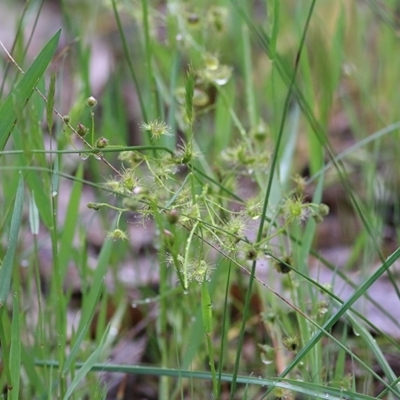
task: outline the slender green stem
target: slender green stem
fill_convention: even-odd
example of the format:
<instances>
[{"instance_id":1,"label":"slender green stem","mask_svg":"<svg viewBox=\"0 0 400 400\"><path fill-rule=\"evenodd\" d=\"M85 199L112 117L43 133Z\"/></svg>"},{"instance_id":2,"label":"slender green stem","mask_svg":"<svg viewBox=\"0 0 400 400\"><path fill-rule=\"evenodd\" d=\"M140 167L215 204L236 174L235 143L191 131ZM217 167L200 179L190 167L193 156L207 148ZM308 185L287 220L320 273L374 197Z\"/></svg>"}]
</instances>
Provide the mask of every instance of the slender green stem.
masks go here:
<instances>
[{"instance_id":1,"label":"slender green stem","mask_svg":"<svg viewBox=\"0 0 400 400\"><path fill-rule=\"evenodd\" d=\"M66 354L65 355L66 343L66 307L65 296L63 290L63 279L61 270L59 265L58 248L58 233L57 210L57 194L53 195L53 192L51 195L52 217L53 216L51 233L53 268L53 275L54 287L53 298L57 307L56 318L57 339L58 345L58 358L60 365L60 397L63 397L67 388L66 376L62 373L64 366Z\"/></svg>"},{"instance_id":2,"label":"slender green stem","mask_svg":"<svg viewBox=\"0 0 400 400\"><path fill-rule=\"evenodd\" d=\"M148 117L141 90L141 85L140 85L135 72L128 47L128 45L125 36L125 32L120 19L115 0L112 0L112 6L115 18L117 23L118 29L122 43L125 56L132 79L134 83L139 102L142 114L144 121L148 122Z\"/></svg>"},{"instance_id":3,"label":"slender green stem","mask_svg":"<svg viewBox=\"0 0 400 400\"><path fill-rule=\"evenodd\" d=\"M310 8L300 43L297 58L286 97L276 144L273 155L271 165L265 197L263 205L262 215L267 216L268 205L274 177L274 172L277 164L281 141L282 137L286 118L289 108L299 64L299 58L304 45L306 34L315 4L315 0L313 0ZM256 269L256 261L253 261L251 271L248 288L245 300L242 323L238 343L238 347L233 374L233 379L230 394L230 399L233 400L236 389L236 378L238 374L239 367L244 338L244 334L249 312L253 286ZM257 242L261 241L264 226L265 218L261 218L257 235Z\"/></svg>"}]
</instances>

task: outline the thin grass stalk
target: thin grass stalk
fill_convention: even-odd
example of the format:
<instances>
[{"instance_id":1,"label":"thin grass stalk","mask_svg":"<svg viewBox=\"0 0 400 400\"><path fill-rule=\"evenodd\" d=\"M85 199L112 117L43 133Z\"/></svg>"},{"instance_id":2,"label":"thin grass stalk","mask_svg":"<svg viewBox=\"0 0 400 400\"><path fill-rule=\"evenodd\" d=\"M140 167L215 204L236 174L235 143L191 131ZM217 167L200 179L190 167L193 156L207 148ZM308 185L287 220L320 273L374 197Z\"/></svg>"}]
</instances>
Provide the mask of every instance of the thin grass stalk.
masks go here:
<instances>
[{"instance_id":1,"label":"thin grass stalk","mask_svg":"<svg viewBox=\"0 0 400 400\"><path fill-rule=\"evenodd\" d=\"M287 114L289 110L292 94L299 64L299 60L304 44L307 31L315 5L315 0L313 0L309 10L308 16L303 30L298 52L298 57L291 77L291 81L289 85L281 120L280 127L272 159L269 177L263 205L262 216L266 215L268 207L271 190L274 177L274 172L276 168L280 148L280 144L283 134ZM253 261L249 281L248 289L246 294L242 324L239 335L238 346L233 374L233 379L230 394L230 400L233 400L236 388L236 380L238 373L246 323L248 318L253 285L256 269L256 261ZM265 218L261 218L257 234L257 242L261 241Z\"/></svg>"},{"instance_id":2,"label":"thin grass stalk","mask_svg":"<svg viewBox=\"0 0 400 400\"><path fill-rule=\"evenodd\" d=\"M253 128L257 125L258 119L256 107L255 94L254 88L252 70L253 72L252 63L252 57L250 41L249 30L246 24L242 24L242 32L241 36L243 51L244 77L245 86L246 90L246 101L248 118L249 118L250 127Z\"/></svg>"},{"instance_id":3,"label":"thin grass stalk","mask_svg":"<svg viewBox=\"0 0 400 400\"><path fill-rule=\"evenodd\" d=\"M53 179L52 192L48 194L51 196L52 218L52 224L50 234L51 238L53 267L52 282L52 298L56 307L56 314L55 318L58 345L57 347L58 359L60 363L59 376L59 396L63 397L66 391L67 386L65 374L63 372L66 354L65 355L66 345L66 300L63 288L63 278L59 263L58 238L59 231L57 218L58 212L57 200L58 192L57 184L54 181L58 175L58 166L57 170L53 171L52 181ZM57 167L58 162L54 163Z\"/></svg>"},{"instance_id":4,"label":"thin grass stalk","mask_svg":"<svg viewBox=\"0 0 400 400\"><path fill-rule=\"evenodd\" d=\"M220 359L218 365L218 384L219 382L217 398L218 400L221 396L221 392L222 372L224 363L225 349L226 351L227 336L229 312L229 304L228 304L230 284L230 279L232 267L231 261L229 261L227 274L226 281L224 301L223 311L222 326L221 334L220 355Z\"/></svg>"},{"instance_id":5,"label":"thin grass stalk","mask_svg":"<svg viewBox=\"0 0 400 400\"><path fill-rule=\"evenodd\" d=\"M162 259L165 253L164 245L163 243L159 257L159 266L160 276L159 280L160 284L159 291L160 289L159 313L156 324L157 336L157 341L161 357L161 368L168 368L169 353L168 352L168 345L167 341L169 332L168 327L168 320L167 313L170 306L169 304L168 289L168 270ZM158 397L161 400L169 397L170 391L170 378L163 376L165 377L160 377ZM160 232L163 232L163 219L159 211L155 205L153 205L153 216Z\"/></svg>"},{"instance_id":6,"label":"thin grass stalk","mask_svg":"<svg viewBox=\"0 0 400 400\"><path fill-rule=\"evenodd\" d=\"M141 90L140 85L135 72L129 51L128 46L126 39L124 30L120 19L115 0L112 0L112 6L116 22L118 27L118 31L121 38L123 48L126 61L127 61L129 71L132 79L134 83L140 106L142 116L145 122L148 122L148 117Z\"/></svg>"},{"instance_id":7,"label":"thin grass stalk","mask_svg":"<svg viewBox=\"0 0 400 400\"><path fill-rule=\"evenodd\" d=\"M368 289L377 279L391 267L391 265L400 258L400 248L398 248L374 274L358 288L352 296L345 302L341 306L337 312L331 316L327 322L316 332L310 341L306 344L282 373L279 377L286 377L291 370L295 367L323 336L328 331L332 328L332 327ZM397 396L399 390L397 387L392 389L391 387L394 377L392 373L391 376L386 377L392 380L389 382L389 386L385 385ZM269 389L266 394L271 393Z\"/></svg>"},{"instance_id":8,"label":"thin grass stalk","mask_svg":"<svg viewBox=\"0 0 400 400\"><path fill-rule=\"evenodd\" d=\"M147 78L149 86L149 94L151 99L150 103L150 107L146 108L150 111L149 115L151 119L158 118L160 113L159 106L158 91L156 90L157 86L153 68L153 64L152 47L150 36L149 15L148 4L147 0L142 0L142 16L144 36L144 45L146 64Z\"/></svg>"},{"instance_id":9,"label":"thin grass stalk","mask_svg":"<svg viewBox=\"0 0 400 400\"><path fill-rule=\"evenodd\" d=\"M313 398L322 398L328 400L342 400L346 398L354 400L373 400L377 398L339 388L330 387L292 379L262 378L247 376L237 376L237 382L241 384L263 387L271 386L278 387ZM121 373L144 376L169 376L177 379L182 378L197 379L210 381L211 377L210 372L169 369L145 366L129 365L118 365L107 363L94 363L91 367L91 371L100 371L117 372ZM44 362L36 362L37 366L42 367L46 366L56 368L58 367L58 363L54 361L46 361ZM222 374L221 379L224 382L232 382L232 374ZM82 367L84 363L77 363L76 368Z\"/></svg>"},{"instance_id":10,"label":"thin grass stalk","mask_svg":"<svg viewBox=\"0 0 400 400\"><path fill-rule=\"evenodd\" d=\"M15 36L10 50L10 52L12 55L14 51L22 33L22 30L24 19L31 2L31 0L27 0L25 4L21 15L18 21L18 25L17 27ZM0 99L2 99L4 91L4 88L11 65L10 63L6 63L6 66L3 75L2 83L0 89ZM15 84L16 81L18 77L18 75L16 75L16 76L13 83Z\"/></svg>"}]
</instances>

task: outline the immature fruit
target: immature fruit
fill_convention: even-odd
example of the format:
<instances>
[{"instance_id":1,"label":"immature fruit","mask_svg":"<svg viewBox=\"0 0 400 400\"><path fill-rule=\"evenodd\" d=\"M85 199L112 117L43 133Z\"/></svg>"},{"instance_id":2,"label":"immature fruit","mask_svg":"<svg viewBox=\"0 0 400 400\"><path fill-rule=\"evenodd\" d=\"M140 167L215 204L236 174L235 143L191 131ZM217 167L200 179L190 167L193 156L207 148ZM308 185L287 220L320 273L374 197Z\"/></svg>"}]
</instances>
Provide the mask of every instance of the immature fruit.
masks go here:
<instances>
[{"instance_id":1,"label":"immature fruit","mask_svg":"<svg viewBox=\"0 0 400 400\"><path fill-rule=\"evenodd\" d=\"M87 100L86 102L88 106L93 108L94 107L97 105L97 100L92 96L90 96Z\"/></svg>"},{"instance_id":2,"label":"immature fruit","mask_svg":"<svg viewBox=\"0 0 400 400\"><path fill-rule=\"evenodd\" d=\"M84 137L88 131L88 128L83 125L84 124L78 123L76 130L77 134L82 137Z\"/></svg>"},{"instance_id":3,"label":"immature fruit","mask_svg":"<svg viewBox=\"0 0 400 400\"><path fill-rule=\"evenodd\" d=\"M101 148L101 149L105 148L108 144L108 139L107 139L103 137L99 137L101 138L97 139L95 146L97 148Z\"/></svg>"}]
</instances>

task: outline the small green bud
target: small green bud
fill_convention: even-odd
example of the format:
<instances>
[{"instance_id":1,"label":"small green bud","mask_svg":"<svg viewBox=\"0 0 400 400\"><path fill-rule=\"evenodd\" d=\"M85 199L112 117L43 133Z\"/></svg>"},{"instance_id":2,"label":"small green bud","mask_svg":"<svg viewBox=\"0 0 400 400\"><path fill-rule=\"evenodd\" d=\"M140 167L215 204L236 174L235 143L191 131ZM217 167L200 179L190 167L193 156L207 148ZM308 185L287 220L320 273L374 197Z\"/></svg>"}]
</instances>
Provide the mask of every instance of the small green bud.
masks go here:
<instances>
[{"instance_id":1,"label":"small green bud","mask_svg":"<svg viewBox=\"0 0 400 400\"><path fill-rule=\"evenodd\" d=\"M260 120L258 124L251 129L250 133L254 138L256 140L259 142L263 142L269 135L269 128L267 124L262 120Z\"/></svg>"},{"instance_id":2,"label":"small green bud","mask_svg":"<svg viewBox=\"0 0 400 400\"><path fill-rule=\"evenodd\" d=\"M101 209L103 205L99 203L88 203L87 206L89 209L93 209L96 210L96 211Z\"/></svg>"},{"instance_id":3,"label":"small green bud","mask_svg":"<svg viewBox=\"0 0 400 400\"><path fill-rule=\"evenodd\" d=\"M188 24L192 25L196 25L198 24L200 20L199 16L195 13L191 13L187 16L187 20Z\"/></svg>"},{"instance_id":4,"label":"small green bud","mask_svg":"<svg viewBox=\"0 0 400 400\"><path fill-rule=\"evenodd\" d=\"M76 130L77 134L82 137L84 137L88 131L88 128L83 125L84 124L78 123Z\"/></svg>"},{"instance_id":5,"label":"small green bud","mask_svg":"<svg viewBox=\"0 0 400 400\"><path fill-rule=\"evenodd\" d=\"M293 261L291 256L287 256L280 260L275 262L275 268L279 273L286 274L290 272Z\"/></svg>"},{"instance_id":6,"label":"small green bud","mask_svg":"<svg viewBox=\"0 0 400 400\"><path fill-rule=\"evenodd\" d=\"M137 198L127 197L125 197L122 202L124 208L128 208L131 211L137 211L140 209L141 203L139 202Z\"/></svg>"},{"instance_id":7,"label":"small green bud","mask_svg":"<svg viewBox=\"0 0 400 400\"><path fill-rule=\"evenodd\" d=\"M277 314L273 312L263 313L263 319L267 322L273 324L276 322L277 318Z\"/></svg>"},{"instance_id":8,"label":"small green bud","mask_svg":"<svg viewBox=\"0 0 400 400\"><path fill-rule=\"evenodd\" d=\"M64 115L62 118L64 123L68 124L70 121L70 116L68 115Z\"/></svg>"},{"instance_id":9,"label":"small green bud","mask_svg":"<svg viewBox=\"0 0 400 400\"><path fill-rule=\"evenodd\" d=\"M196 88L194 89L193 98L193 105L197 107L204 107L211 102L210 101L208 94L204 91L200 89Z\"/></svg>"},{"instance_id":10,"label":"small green bud","mask_svg":"<svg viewBox=\"0 0 400 400\"><path fill-rule=\"evenodd\" d=\"M107 238L115 241L118 240L127 240L128 238L126 232L122 231L123 230L117 228L113 231L108 233Z\"/></svg>"},{"instance_id":11,"label":"small green bud","mask_svg":"<svg viewBox=\"0 0 400 400\"><path fill-rule=\"evenodd\" d=\"M302 176L300 174L296 174L292 179L296 186L295 189L297 193L301 195L305 192L306 186L306 179Z\"/></svg>"},{"instance_id":12,"label":"small green bud","mask_svg":"<svg viewBox=\"0 0 400 400\"><path fill-rule=\"evenodd\" d=\"M298 338L294 336L295 337L287 337L283 338L282 342L286 349L295 353L298 348L299 344L299 342Z\"/></svg>"},{"instance_id":13,"label":"small green bud","mask_svg":"<svg viewBox=\"0 0 400 400\"><path fill-rule=\"evenodd\" d=\"M204 56L204 60L205 66L208 70L213 71L217 70L220 64L218 58L211 54L207 54Z\"/></svg>"},{"instance_id":14,"label":"small green bud","mask_svg":"<svg viewBox=\"0 0 400 400\"><path fill-rule=\"evenodd\" d=\"M312 216L314 220L318 223L322 222L324 217L328 215L329 213L329 206L328 206L325 204L322 203L318 205L318 207L317 211L314 212Z\"/></svg>"},{"instance_id":15,"label":"small green bud","mask_svg":"<svg viewBox=\"0 0 400 400\"><path fill-rule=\"evenodd\" d=\"M179 214L177 210L176 209L172 209L167 212L167 219L169 223L174 224L178 222L179 218Z\"/></svg>"},{"instance_id":16,"label":"small green bud","mask_svg":"<svg viewBox=\"0 0 400 400\"><path fill-rule=\"evenodd\" d=\"M140 124L140 129L143 131L147 131L151 133L152 140L153 139L158 139L162 136L171 136L171 129L165 122L157 120L155 120L148 122L144 122Z\"/></svg>"},{"instance_id":17,"label":"small green bud","mask_svg":"<svg viewBox=\"0 0 400 400\"><path fill-rule=\"evenodd\" d=\"M86 102L88 106L92 108L96 106L97 104L97 100L92 96L90 96L87 100Z\"/></svg>"},{"instance_id":18,"label":"small green bud","mask_svg":"<svg viewBox=\"0 0 400 400\"><path fill-rule=\"evenodd\" d=\"M250 245L246 250L245 255L246 259L249 260L253 261L257 259L258 257L258 253L256 248Z\"/></svg>"},{"instance_id":19,"label":"small green bud","mask_svg":"<svg viewBox=\"0 0 400 400\"><path fill-rule=\"evenodd\" d=\"M100 149L107 147L109 141L107 141L109 140L103 137L100 137L100 138L96 140L95 147L98 148L102 148Z\"/></svg>"},{"instance_id":20,"label":"small green bud","mask_svg":"<svg viewBox=\"0 0 400 400\"><path fill-rule=\"evenodd\" d=\"M316 308L318 317L323 317L329 310L329 305L326 301L322 300L317 303Z\"/></svg>"},{"instance_id":21,"label":"small green bud","mask_svg":"<svg viewBox=\"0 0 400 400\"><path fill-rule=\"evenodd\" d=\"M319 203L319 214L323 217L327 216L329 213L329 206L325 204L321 203L320 205Z\"/></svg>"},{"instance_id":22,"label":"small green bud","mask_svg":"<svg viewBox=\"0 0 400 400\"><path fill-rule=\"evenodd\" d=\"M168 247L172 247L174 243L174 234L170 231L166 229L164 229L163 232L163 236L164 242L167 246Z\"/></svg>"}]
</instances>

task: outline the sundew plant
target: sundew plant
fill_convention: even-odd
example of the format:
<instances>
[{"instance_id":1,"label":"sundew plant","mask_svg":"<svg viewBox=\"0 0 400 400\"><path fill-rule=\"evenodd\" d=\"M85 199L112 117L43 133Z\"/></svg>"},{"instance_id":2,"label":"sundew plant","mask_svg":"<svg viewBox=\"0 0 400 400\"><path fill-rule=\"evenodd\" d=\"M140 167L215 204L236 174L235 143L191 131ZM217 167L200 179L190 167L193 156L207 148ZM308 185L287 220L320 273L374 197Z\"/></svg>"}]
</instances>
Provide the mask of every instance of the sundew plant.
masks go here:
<instances>
[{"instance_id":1,"label":"sundew plant","mask_svg":"<svg viewBox=\"0 0 400 400\"><path fill-rule=\"evenodd\" d=\"M0 214L0 397L10 399L307 399L399 399L399 368L393 358L399 354L399 290L395 264L400 254L397 242L398 129L399 73L397 66L399 19L395 1L344 0L186 1L62 1L54 8L44 1L27 1L23 7L8 1L4 12L18 16L11 42L1 39L0 136L1 209ZM52 18L60 24L52 32Z\"/></svg>"}]
</instances>

